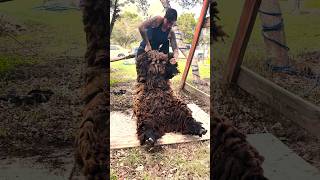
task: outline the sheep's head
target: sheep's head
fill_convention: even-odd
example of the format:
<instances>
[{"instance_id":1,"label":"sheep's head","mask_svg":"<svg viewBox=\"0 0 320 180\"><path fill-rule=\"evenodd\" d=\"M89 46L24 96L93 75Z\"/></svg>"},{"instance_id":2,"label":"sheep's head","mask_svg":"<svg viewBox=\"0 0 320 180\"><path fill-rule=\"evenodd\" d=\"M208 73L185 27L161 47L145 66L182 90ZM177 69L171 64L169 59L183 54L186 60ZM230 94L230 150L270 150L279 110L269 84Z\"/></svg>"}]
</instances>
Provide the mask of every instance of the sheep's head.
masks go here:
<instances>
[{"instance_id":1,"label":"sheep's head","mask_svg":"<svg viewBox=\"0 0 320 180\"><path fill-rule=\"evenodd\" d=\"M162 79L167 80L173 78L176 74L180 73L179 72L177 68L178 66L176 62L176 64L172 64L171 65L170 60L173 56L174 55L170 54L169 55L153 50L144 53L138 56L136 64L138 78L138 82L144 82L148 79Z\"/></svg>"}]
</instances>

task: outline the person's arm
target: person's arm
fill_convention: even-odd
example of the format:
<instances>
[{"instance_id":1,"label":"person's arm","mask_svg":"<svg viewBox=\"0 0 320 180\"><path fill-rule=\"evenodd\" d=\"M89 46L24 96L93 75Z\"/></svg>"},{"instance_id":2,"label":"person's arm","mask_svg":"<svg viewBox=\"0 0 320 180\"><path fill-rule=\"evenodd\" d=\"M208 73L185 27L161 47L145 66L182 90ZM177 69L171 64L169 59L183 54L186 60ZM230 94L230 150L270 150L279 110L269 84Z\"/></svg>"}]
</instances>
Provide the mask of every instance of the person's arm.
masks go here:
<instances>
[{"instance_id":1,"label":"person's arm","mask_svg":"<svg viewBox=\"0 0 320 180\"><path fill-rule=\"evenodd\" d=\"M171 30L170 33L170 40L171 46L173 50L174 56L173 54L174 60L177 60L179 55L179 51L177 43L175 34L173 30Z\"/></svg>"},{"instance_id":2,"label":"person's arm","mask_svg":"<svg viewBox=\"0 0 320 180\"><path fill-rule=\"evenodd\" d=\"M147 28L151 27L155 27L159 26L162 21L162 17L161 16L158 16L154 17L143 22L139 27L140 28L138 28L142 38L146 43L146 51L149 50L151 50L151 46L147 35Z\"/></svg>"}]
</instances>

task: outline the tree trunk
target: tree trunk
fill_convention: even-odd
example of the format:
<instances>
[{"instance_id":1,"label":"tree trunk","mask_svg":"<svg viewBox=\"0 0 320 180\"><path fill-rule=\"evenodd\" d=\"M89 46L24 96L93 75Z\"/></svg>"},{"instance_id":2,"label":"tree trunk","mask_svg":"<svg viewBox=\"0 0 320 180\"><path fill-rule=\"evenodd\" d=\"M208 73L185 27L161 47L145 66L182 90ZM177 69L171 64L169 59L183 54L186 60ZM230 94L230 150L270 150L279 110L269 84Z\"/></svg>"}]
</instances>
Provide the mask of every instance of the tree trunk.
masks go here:
<instances>
[{"instance_id":1,"label":"tree trunk","mask_svg":"<svg viewBox=\"0 0 320 180\"><path fill-rule=\"evenodd\" d=\"M290 3L292 8L292 12L298 14L300 13L301 7L301 0L290 0Z\"/></svg>"},{"instance_id":2,"label":"tree trunk","mask_svg":"<svg viewBox=\"0 0 320 180\"><path fill-rule=\"evenodd\" d=\"M289 65L288 49L286 47L286 42L284 28L283 19L281 13L280 5L278 0L262 0L260 8L261 11L269 13L274 13L278 15L274 15L266 14L260 12L260 17L262 24L267 29L271 29L268 27L276 26L274 25L279 25L279 29L277 30L264 31L264 40L266 48L266 52L268 60L272 65L279 66L285 66ZM282 25L280 24L282 21Z\"/></svg>"},{"instance_id":3,"label":"tree trunk","mask_svg":"<svg viewBox=\"0 0 320 180\"><path fill-rule=\"evenodd\" d=\"M107 103L109 100L109 73L107 70L107 60L108 56L106 50L108 46L106 39L110 37L107 27L108 23L106 23L108 19L107 6L107 1L103 0L83 0L82 2L83 20L84 30L86 34L87 48L85 55L85 59L87 63L85 79L82 98L84 103L84 108L82 112L82 119L76 137L76 152L75 157L83 175L88 179L109 179L109 148L108 148L110 140L108 137L109 131L109 107Z\"/></svg>"},{"instance_id":4,"label":"tree trunk","mask_svg":"<svg viewBox=\"0 0 320 180\"><path fill-rule=\"evenodd\" d=\"M171 8L169 0L160 0L160 1L165 9L170 8Z\"/></svg>"},{"instance_id":5,"label":"tree trunk","mask_svg":"<svg viewBox=\"0 0 320 180\"><path fill-rule=\"evenodd\" d=\"M118 0L115 0L113 7L114 7L114 8L111 21L110 26L110 35L112 32L113 28L116 21L119 17L119 13L120 11L119 7ZM111 3L113 2L110 0L110 4ZM110 5L111 7L111 4Z\"/></svg>"}]
</instances>

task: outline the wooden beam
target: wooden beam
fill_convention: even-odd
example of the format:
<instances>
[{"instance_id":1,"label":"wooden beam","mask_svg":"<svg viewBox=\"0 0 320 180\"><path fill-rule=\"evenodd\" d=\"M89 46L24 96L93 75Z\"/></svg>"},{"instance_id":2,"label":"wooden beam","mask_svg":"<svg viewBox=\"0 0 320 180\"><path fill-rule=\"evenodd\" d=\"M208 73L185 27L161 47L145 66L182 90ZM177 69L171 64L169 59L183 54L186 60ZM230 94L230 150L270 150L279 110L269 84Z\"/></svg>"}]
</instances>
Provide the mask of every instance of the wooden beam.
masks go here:
<instances>
[{"instance_id":1,"label":"wooden beam","mask_svg":"<svg viewBox=\"0 0 320 180\"><path fill-rule=\"evenodd\" d=\"M206 105L210 105L210 95L200 90L199 90L193 86L187 83L186 82L183 90L188 92L189 93L193 96L199 98L202 102L208 104Z\"/></svg>"},{"instance_id":2,"label":"wooden beam","mask_svg":"<svg viewBox=\"0 0 320 180\"><path fill-rule=\"evenodd\" d=\"M192 41L192 45L190 50L188 56L185 68L183 73L181 82L180 89L181 90L183 89L187 78L188 73L190 68L191 62L193 58L196 47L199 39L202 27L205 17L206 14L208 9L209 4L209 0L204 0L203 4L199 18L195 31L195 33Z\"/></svg>"},{"instance_id":3,"label":"wooden beam","mask_svg":"<svg viewBox=\"0 0 320 180\"><path fill-rule=\"evenodd\" d=\"M237 83L240 87L257 98L285 116L305 129L312 134L320 138L320 107L313 104L294 94L290 92L270 81L262 77L248 69L242 66Z\"/></svg>"},{"instance_id":4,"label":"wooden beam","mask_svg":"<svg viewBox=\"0 0 320 180\"><path fill-rule=\"evenodd\" d=\"M235 83L237 79L245 52L251 33L254 25L261 1L262 0L246 0L243 7L243 11L239 22L237 31L230 51L228 60L226 73L224 78L225 78L226 83Z\"/></svg>"}]
</instances>

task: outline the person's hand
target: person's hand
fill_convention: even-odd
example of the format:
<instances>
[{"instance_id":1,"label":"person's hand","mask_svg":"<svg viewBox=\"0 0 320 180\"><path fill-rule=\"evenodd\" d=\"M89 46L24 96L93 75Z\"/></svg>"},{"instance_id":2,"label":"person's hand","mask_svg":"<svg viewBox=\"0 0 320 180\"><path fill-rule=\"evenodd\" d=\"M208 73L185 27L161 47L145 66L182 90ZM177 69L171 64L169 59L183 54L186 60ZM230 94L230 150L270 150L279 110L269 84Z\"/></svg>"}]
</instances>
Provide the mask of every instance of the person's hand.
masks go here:
<instances>
[{"instance_id":1,"label":"person's hand","mask_svg":"<svg viewBox=\"0 0 320 180\"><path fill-rule=\"evenodd\" d=\"M169 60L171 64L176 64L176 58L172 58Z\"/></svg>"},{"instance_id":2,"label":"person's hand","mask_svg":"<svg viewBox=\"0 0 320 180\"><path fill-rule=\"evenodd\" d=\"M152 48L150 44L151 43L147 43L145 47L145 52L147 52L151 50L152 50Z\"/></svg>"}]
</instances>

